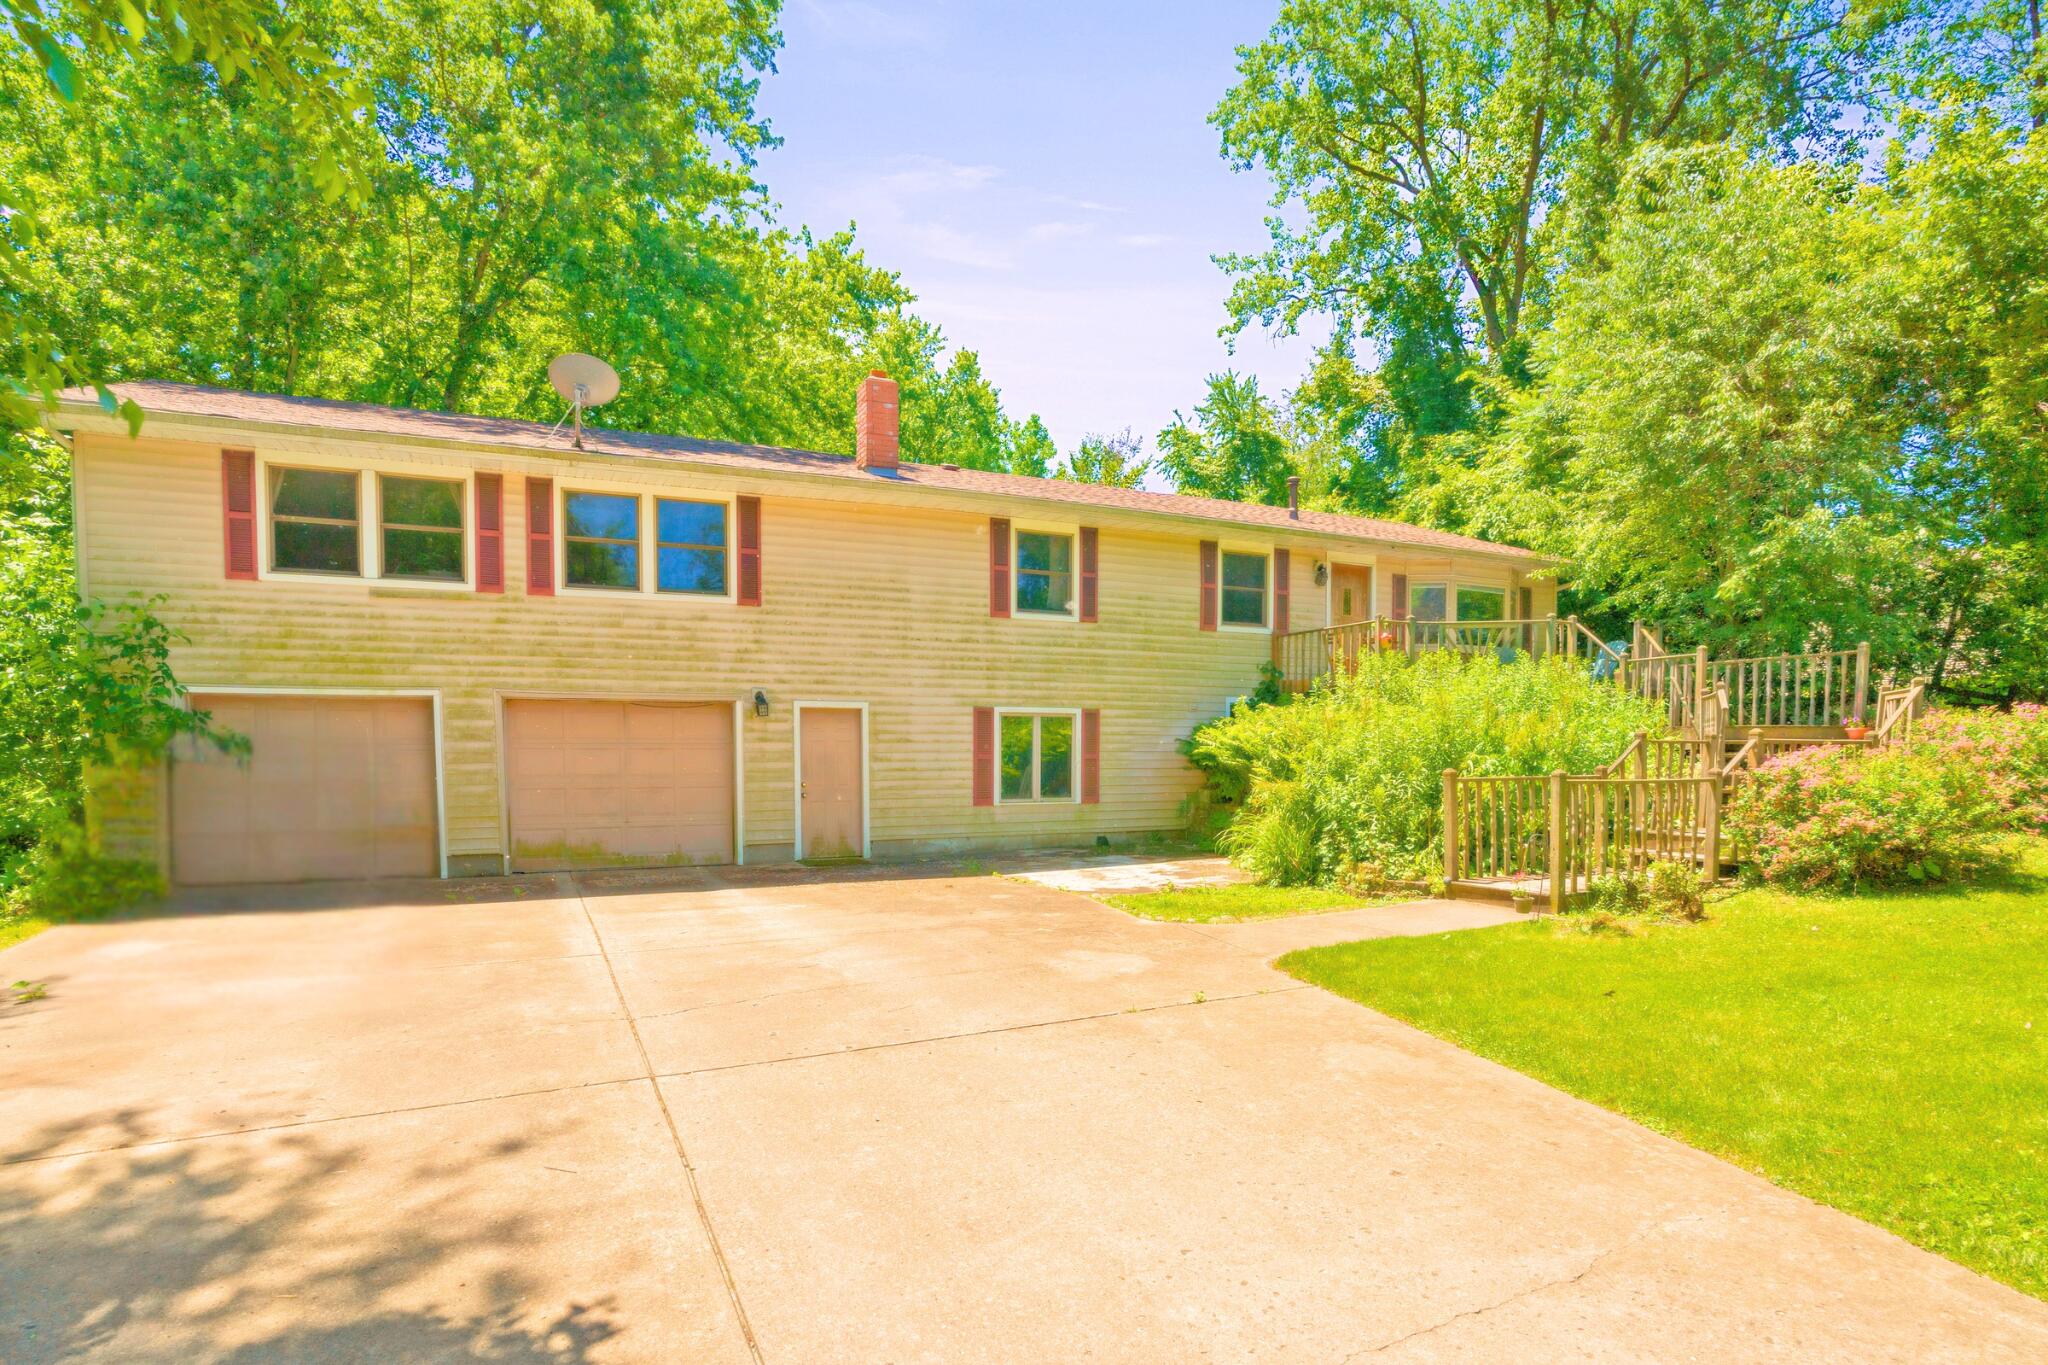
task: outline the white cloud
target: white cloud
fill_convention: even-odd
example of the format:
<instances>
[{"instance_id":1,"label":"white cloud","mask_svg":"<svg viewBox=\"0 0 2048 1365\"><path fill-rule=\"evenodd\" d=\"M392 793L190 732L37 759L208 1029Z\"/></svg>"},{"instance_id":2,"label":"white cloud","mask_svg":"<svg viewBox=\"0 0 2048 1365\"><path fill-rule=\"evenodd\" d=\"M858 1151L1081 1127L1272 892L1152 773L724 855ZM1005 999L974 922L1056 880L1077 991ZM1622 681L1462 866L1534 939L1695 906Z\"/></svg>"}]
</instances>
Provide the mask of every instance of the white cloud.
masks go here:
<instances>
[{"instance_id":1,"label":"white cloud","mask_svg":"<svg viewBox=\"0 0 2048 1365\"><path fill-rule=\"evenodd\" d=\"M1000 243L942 224L907 224L903 234L919 247L926 256L938 261L983 270L1007 271L1015 268L1016 262L1012 251Z\"/></svg>"},{"instance_id":2,"label":"white cloud","mask_svg":"<svg viewBox=\"0 0 2048 1365\"><path fill-rule=\"evenodd\" d=\"M1035 224L1028 231L1027 236L1034 242L1046 242L1090 235L1094 230L1092 225L1078 222L1054 220Z\"/></svg>"},{"instance_id":3,"label":"white cloud","mask_svg":"<svg viewBox=\"0 0 2048 1365\"><path fill-rule=\"evenodd\" d=\"M818 35L839 46L866 49L902 49L932 50L939 46L939 34L924 19L862 0L803 0L803 8Z\"/></svg>"}]
</instances>

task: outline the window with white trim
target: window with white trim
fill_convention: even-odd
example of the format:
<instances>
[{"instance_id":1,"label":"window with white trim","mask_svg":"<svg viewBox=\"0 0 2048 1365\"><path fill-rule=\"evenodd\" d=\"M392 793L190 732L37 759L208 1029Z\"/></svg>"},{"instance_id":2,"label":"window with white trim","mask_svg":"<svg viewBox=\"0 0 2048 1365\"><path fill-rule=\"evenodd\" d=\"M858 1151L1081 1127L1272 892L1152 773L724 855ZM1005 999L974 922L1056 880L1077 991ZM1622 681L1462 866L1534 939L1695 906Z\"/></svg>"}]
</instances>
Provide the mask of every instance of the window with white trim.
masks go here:
<instances>
[{"instance_id":1,"label":"window with white trim","mask_svg":"<svg viewBox=\"0 0 2048 1365\"><path fill-rule=\"evenodd\" d=\"M269 467L270 569L277 571L353 576L361 576L360 479L355 471L273 466Z\"/></svg>"},{"instance_id":2,"label":"window with white trim","mask_svg":"<svg viewBox=\"0 0 2048 1365\"><path fill-rule=\"evenodd\" d=\"M1440 582L1410 582L1408 592L1409 597L1408 610L1410 618L1417 621L1429 621L1440 622L1448 619L1448 609L1450 604L1448 583Z\"/></svg>"},{"instance_id":3,"label":"window with white trim","mask_svg":"<svg viewBox=\"0 0 2048 1365\"><path fill-rule=\"evenodd\" d=\"M1460 621L1499 621L1507 618L1507 595L1505 589L1461 584L1456 589L1456 618Z\"/></svg>"},{"instance_id":4,"label":"window with white trim","mask_svg":"<svg viewBox=\"0 0 2048 1365\"><path fill-rule=\"evenodd\" d=\"M1265 627L1267 621L1268 558L1267 554L1223 550L1221 557L1221 622L1227 626Z\"/></svg>"},{"instance_id":5,"label":"window with white trim","mask_svg":"<svg viewBox=\"0 0 2048 1365\"><path fill-rule=\"evenodd\" d=\"M722 596L727 591L728 571L727 555L728 543L727 510L726 503L657 498L655 504L655 539L656 587L658 591Z\"/></svg>"},{"instance_id":6,"label":"window with white trim","mask_svg":"<svg viewBox=\"0 0 2048 1365\"><path fill-rule=\"evenodd\" d=\"M640 586L639 496L565 490L563 502L564 584L573 587L636 591Z\"/></svg>"},{"instance_id":7,"label":"window with white trim","mask_svg":"<svg viewBox=\"0 0 2048 1365\"><path fill-rule=\"evenodd\" d=\"M464 580L464 484L460 481L379 474L378 478L381 575L386 578L407 578L460 582Z\"/></svg>"},{"instance_id":8,"label":"window with white trim","mask_svg":"<svg viewBox=\"0 0 2048 1365\"><path fill-rule=\"evenodd\" d=\"M1074 535L1018 529L1014 533L1015 555L1014 610L1024 614L1071 615L1074 611L1074 562L1075 540Z\"/></svg>"},{"instance_id":9,"label":"window with white trim","mask_svg":"<svg viewBox=\"0 0 2048 1365\"><path fill-rule=\"evenodd\" d=\"M999 738L999 798L1003 803L1038 801L1072 801L1076 795L1076 727L1073 713L1025 713L1003 712L998 714Z\"/></svg>"}]
</instances>

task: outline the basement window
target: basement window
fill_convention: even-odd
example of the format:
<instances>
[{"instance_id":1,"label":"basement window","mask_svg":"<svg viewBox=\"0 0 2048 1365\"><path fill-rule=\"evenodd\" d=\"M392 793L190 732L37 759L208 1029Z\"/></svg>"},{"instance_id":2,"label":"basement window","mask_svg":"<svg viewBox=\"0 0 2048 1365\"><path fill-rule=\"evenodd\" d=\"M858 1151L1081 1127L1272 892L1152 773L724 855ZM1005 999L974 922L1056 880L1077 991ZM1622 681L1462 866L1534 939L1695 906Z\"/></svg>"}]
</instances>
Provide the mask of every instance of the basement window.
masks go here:
<instances>
[{"instance_id":1,"label":"basement window","mask_svg":"<svg viewBox=\"0 0 2048 1365\"><path fill-rule=\"evenodd\" d=\"M640 586L639 553L639 498L635 496L566 491L563 498L564 581L566 586L637 591Z\"/></svg>"},{"instance_id":2,"label":"basement window","mask_svg":"<svg viewBox=\"0 0 2048 1365\"><path fill-rule=\"evenodd\" d=\"M358 475L351 471L272 467L269 472L270 545L272 571L360 576L361 564Z\"/></svg>"},{"instance_id":3,"label":"basement window","mask_svg":"<svg viewBox=\"0 0 2048 1365\"><path fill-rule=\"evenodd\" d=\"M656 586L659 591L721 596L727 591L727 511L725 503L659 499L655 500Z\"/></svg>"},{"instance_id":4,"label":"basement window","mask_svg":"<svg viewBox=\"0 0 2048 1365\"><path fill-rule=\"evenodd\" d=\"M1039 801L1070 801L1075 798L1074 775L1075 713L1019 713L999 712L1000 746L1000 800L1005 803Z\"/></svg>"},{"instance_id":5,"label":"basement window","mask_svg":"<svg viewBox=\"0 0 2048 1365\"><path fill-rule=\"evenodd\" d=\"M464 577L463 483L457 481L391 476L379 476L379 493L382 575L387 578L408 578L461 582Z\"/></svg>"}]
</instances>

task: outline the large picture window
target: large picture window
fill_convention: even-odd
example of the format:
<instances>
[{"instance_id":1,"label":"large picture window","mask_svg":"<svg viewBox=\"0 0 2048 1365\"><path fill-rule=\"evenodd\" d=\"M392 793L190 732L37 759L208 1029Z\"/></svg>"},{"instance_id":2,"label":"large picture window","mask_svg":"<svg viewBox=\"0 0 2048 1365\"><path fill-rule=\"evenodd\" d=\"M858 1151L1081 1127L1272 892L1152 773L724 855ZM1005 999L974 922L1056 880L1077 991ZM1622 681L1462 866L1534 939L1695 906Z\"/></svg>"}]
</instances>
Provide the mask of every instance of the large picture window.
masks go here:
<instances>
[{"instance_id":1,"label":"large picture window","mask_svg":"<svg viewBox=\"0 0 2048 1365\"><path fill-rule=\"evenodd\" d=\"M411 578L460 582L464 577L463 483L455 481L379 475L381 574L388 578Z\"/></svg>"},{"instance_id":2,"label":"large picture window","mask_svg":"<svg viewBox=\"0 0 2048 1365\"><path fill-rule=\"evenodd\" d=\"M1073 563L1074 537L1067 535L1019 530L1016 534L1016 574L1015 609L1021 613L1067 615L1073 612Z\"/></svg>"},{"instance_id":3,"label":"large picture window","mask_svg":"<svg viewBox=\"0 0 2048 1365\"><path fill-rule=\"evenodd\" d=\"M1074 800L1074 717L1070 714L1000 714L1000 799L1005 802Z\"/></svg>"},{"instance_id":4,"label":"large picture window","mask_svg":"<svg viewBox=\"0 0 2048 1365\"><path fill-rule=\"evenodd\" d=\"M1504 589L1459 585L1456 595L1457 620L1492 622L1506 619L1506 593Z\"/></svg>"},{"instance_id":5,"label":"large picture window","mask_svg":"<svg viewBox=\"0 0 2048 1365\"><path fill-rule=\"evenodd\" d=\"M1409 586L1408 613L1412 620L1441 622L1447 619L1449 603L1449 589L1446 583L1413 582Z\"/></svg>"},{"instance_id":6,"label":"large picture window","mask_svg":"<svg viewBox=\"0 0 2048 1365\"><path fill-rule=\"evenodd\" d=\"M568 587L637 590L640 585L639 497L635 496L566 491L563 501L564 581Z\"/></svg>"},{"instance_id":7,"label":"large picture window","mask_svg":"<svg viewBox=\"0 0 2048 1365\"><path fill-rule=\"evenodd\" d=\"M1263 554L1226 551L1222 552L1221 619L1225 625L1264 627L1267 619L1267 587L1268 557Z\"/></svg>"},{"instance_id":8,"label":"large picture window","mask_svg":"<svg viewBox=\"0 0 2048 1365\"><path fill-rule=\"evenodd\" d=\"M656 540L656 585L659 591L713 595L724 595L727 582L727 521L725 504L665 499L657 499L655 506Z\"/></svg>"},{"instance_id":9,"label":"large picture window","mask_svg":"<svg viewBox=\"0 0 2048 1365\"><path fill-rule=\"evenodd\" d=\"M359 478L353 471L274 467L269 470L271 569L281 571L358 576L361 572Z\"/></svg>"}]
</instances>

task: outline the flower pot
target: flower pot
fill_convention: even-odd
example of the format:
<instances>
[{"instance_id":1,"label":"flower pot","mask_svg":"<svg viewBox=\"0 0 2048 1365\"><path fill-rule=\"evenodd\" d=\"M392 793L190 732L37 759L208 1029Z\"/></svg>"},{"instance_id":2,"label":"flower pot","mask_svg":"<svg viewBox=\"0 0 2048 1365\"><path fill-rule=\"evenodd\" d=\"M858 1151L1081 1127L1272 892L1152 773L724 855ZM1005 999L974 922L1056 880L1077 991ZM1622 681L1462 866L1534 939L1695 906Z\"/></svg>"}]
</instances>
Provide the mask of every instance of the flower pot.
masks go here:
<instances>
[{"instance_id":1,"label":"flower pot","mask_svg":"<svg viewBox=\"0 0 2048 1365\"><path fill-rule=\"evenodd\" d=\"M1530 914L1535 912L1536 906L1536 897L1530 892L1516 892L1511 894L1511 903L1516 912L1522 914Z\"/></svg>"},{"instance_id":2,"label":"flower pot","mask_svg":"<svg viewBox=\"0 0 2048 1365\"><path fill-rule=\"evenodd\" d=\"M1396 642L1395 636L1390 632L1383 632L1378 638L1378 643L1382 649L1390 649L1394 647Z\"/></svg>"},{"instance_id":3,"label":"flower pot","mask_svg":"<svg viewBox=\"0 0 2048 1365\"><path fill-rule=\"evenodd\" d=\"M1844 725L1844 734L1847 739L1853 741L1860 741L1866 739L1869 733L1869 726L1861 724Z\"/></svg>"}]
</instances>

